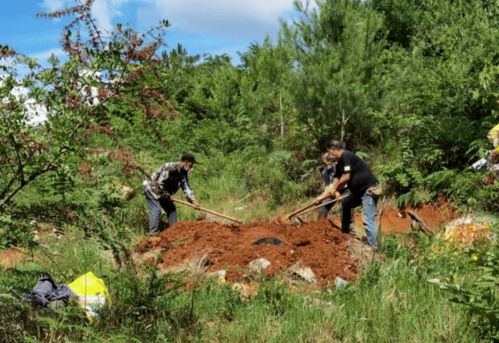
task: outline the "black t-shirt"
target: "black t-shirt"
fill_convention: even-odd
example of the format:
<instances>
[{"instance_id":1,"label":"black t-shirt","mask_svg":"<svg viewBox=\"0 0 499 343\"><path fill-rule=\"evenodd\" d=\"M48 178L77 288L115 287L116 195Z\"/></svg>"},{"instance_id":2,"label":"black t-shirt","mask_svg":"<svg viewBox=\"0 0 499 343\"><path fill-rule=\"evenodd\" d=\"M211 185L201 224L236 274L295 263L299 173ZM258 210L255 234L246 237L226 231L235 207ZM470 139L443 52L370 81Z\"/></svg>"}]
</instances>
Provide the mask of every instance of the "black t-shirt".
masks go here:
<instances>
[{"instance_id":1,"label":"black t-shirt","mask_svg":"<svg viewBox=\"0 0 499 343\"><path fill-rule=\"evenodd\" d=\"M376 179L365 162L352 152L347 150L344 150L337 164L335 175L334 177L339 179L345 173L350 173L350 179L347 185L350 191L355 195L361 196L364 195L368 188L378 183L377 179Z\"/></svg>"}]
</instances>

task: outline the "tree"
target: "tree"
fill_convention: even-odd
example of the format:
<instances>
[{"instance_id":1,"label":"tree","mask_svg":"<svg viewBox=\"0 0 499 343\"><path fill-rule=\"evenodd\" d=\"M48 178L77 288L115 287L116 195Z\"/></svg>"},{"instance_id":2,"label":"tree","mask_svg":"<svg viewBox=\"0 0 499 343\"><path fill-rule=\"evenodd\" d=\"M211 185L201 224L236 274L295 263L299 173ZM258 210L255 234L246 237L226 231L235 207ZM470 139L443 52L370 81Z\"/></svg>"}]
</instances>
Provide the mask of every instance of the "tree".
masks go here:
<instances>
[{"instance_id":1,"label":"tree","mask_svg":"<svg viewBox=\"0 0 499 343\"><path fill-rule=\"evenodd\" d=\"M86 153L84 142L95 133L112 136L112 129L106 126L109 121L109 104L124 98L126 94L140 95L149 102L156 101L167 107L168 101L142 83L143 75L152 71L158 64L157 51L161 47L164 29L169 23L165 21L141 35L119 24L109 38L102 37L91 15L92 0L87 0L82 4L51 13L39 14L43 17L54 18L71 15L74 19L65 27L62 43L68 59L63 63L53 56L49 59L50 67L44 68L32 59L16 54L7 47L3 47L1 56L3 77L0 87L0 96L3 100L0 124L0 159L3 166L0 171L0 208L4 208L23 188L44 174L57 170L64 170L65 163L72 157L83 158ZM31 116L46 112L46 121L33 125ZM23 65L28 70L23 74L19 74L17 67ZM38 110L33 112L30 107Z\"/></svg>"},{"instance_id":2,"label":"tree","mask_svg":"<svg viewBox=\"0 0 499 343\"><path fill-rule=\"evenodd\" d=\"M333 136L346 141L352 147L359 146L371 140L372 111L379 99L375 96L376 80L372 75L380 56L382 43L377 35L382 23L380 15L366 6L363 2L331 0L319 4L319 9L308 10L297 1L297 8L301 13L301 17L292 28L283 28L289 31L288 40L296 52L294 90L295 105L299 119L312 133L316 143L320 145Z\"/></svg>"}]
</instances>

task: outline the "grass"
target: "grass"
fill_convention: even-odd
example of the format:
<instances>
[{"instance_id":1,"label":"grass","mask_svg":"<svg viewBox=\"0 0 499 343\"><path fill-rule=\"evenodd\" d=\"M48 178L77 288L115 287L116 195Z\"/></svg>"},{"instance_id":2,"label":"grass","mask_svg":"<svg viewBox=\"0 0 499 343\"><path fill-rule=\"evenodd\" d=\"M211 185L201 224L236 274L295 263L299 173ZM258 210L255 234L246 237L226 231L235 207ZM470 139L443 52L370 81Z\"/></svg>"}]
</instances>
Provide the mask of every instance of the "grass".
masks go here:
<instances>
[{"instance_id":1,"label":"grass","mask_svg":"<svg viewBox=\"0 0 499 343\"><path fill-rule=\"evenodd\" d=\"M33 310L15 300L2 299L0 342L10 336L9 341L52 342L60 341L117 342L167 342L172 341L231 342L474 342L479 340L471 324L470 316L459 306L448 301L448 295L434 285L428 283L427 279L447 273L451 260L445 256L426 260L422 257L415 257L406 248L388 238L385 248L389 259L385 262L372 264L357 281L340 290L329 287L316 291L310 291L305 287L291 288L287 282L276 279L261 282L255 297L243 297L227 285L220 285L214 280L199 280L185 284L179 276L169 275L158 278L152 270L146 277L139 277L130 269L116 270L98 243L93 240L85 240L76 232L69 232L61 239L50 242L53 247L45 256L35 251L40 258L29 260L17 268L0 274L0 294L19 294L34 287L38 273L48 272L61 282L68 282L90 270L104 278L112 295L112 302L101 315L101 320L92 325L85 323L74 306L54 313L43 309Z\"/></svg>"},{"instance_id":2,"label":"grass","mask_svg":"<svg viewBox=\"0 0 499 343\"><path fill-rule=\"evenodd\" d=\"M426 280L444 277L456 272L466 275L466 263L460 255L447 250L441 255L433 253L434 242L422 237L406 237L414 243L410 249L399 239L383 238L383 252L387 257L386 262L371 264L357 281L338 291L330 286L312 292L306 287L290 287L289 283L279 279L262 281L255 296L243 297L226 284L219 284L214 280L184 280L181 275L157 276L152 269L138 274L126 263L119 268L113 263L112 252L120 251L121 246L130 247L143 236L147 226L147 207L140 186L136 186L137 196L125 204L121 204L110 189L99 193L99 201L88 202L88 208L78 208L78 218L70 225L62 223L63 238L59 239L48 236L44 242L51 248L32 247L35 258L29 259L15 269L0 273L0 342L191 342L480 342L472 316L462 307L449 301L450 295ZM271 201L275 196L260 185L258 174L253 179L254 189L242 183L238 173L223 172L224 178L209 173L200 166L193 174L191 183L203 206L241 219L246 222L275 217L275 209L285 212L299 206L298 200L281 204ZM17 300L17 295L31 290L40 274L49 273L60 282L69 282L90 270L104 279L111 293L112 300L101 314L101 319L90 325L75 305L58 311L31 308ZM189 208L178 206L180 220L196 219L197 213ZM141 185L137 177L129 183ZM175 244L184 244L180 238ZM50 203L39 208L45 210ZM280 189L278 183L272 190ZM61 219L66 213L61 209Z\"/></svg>"},{"instance_id":3,"label":"grass","mask_svg":"<svg viewBox=\"0 0 499 343\"><path fill-rule=\"evenodd\" d=\"M467 315L455 305L448 302L446 296L440 290L420 279L409 266L404 265L403 260L395 260L385 265L375 265L356 283L343 290L326 289L317 293L309 294L291 291L286 284L278 281L271 281L261 284L256 297L247 302L242 302L215 286L205 286L198 295L196 306L201 321L211 322L202 334L206 341L243 342L395 342L452 342L463 341L470 342L478 340L469 325Z\"/></svg>"}]
</instances>

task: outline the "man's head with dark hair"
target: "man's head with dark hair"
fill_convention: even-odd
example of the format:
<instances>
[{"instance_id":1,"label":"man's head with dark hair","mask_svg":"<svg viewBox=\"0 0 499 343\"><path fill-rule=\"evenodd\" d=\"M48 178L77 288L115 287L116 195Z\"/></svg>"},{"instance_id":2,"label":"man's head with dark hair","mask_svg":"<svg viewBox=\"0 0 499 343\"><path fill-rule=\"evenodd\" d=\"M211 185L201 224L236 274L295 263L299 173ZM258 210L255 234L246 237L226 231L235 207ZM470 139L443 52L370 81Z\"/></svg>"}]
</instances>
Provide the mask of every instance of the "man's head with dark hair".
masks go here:
<instances>
[{"instance_id":1,"label":"man's head with dark hair","mask_svg":"<svg viewBox=\"0 0 499 343\"><path fill-rule=\"evenodd\" d=\"M345 143L338 140L330 139L332 140L329 140L326 146L328 150L333 148L338 149L344 149L345 147Z\"/></svg>"},{"instance_id":2,"label":"man's head with dark hair","mask_svg":"<svg viewBox=\"0 0 499 343\"><path fill-rule=\"evenodd\" d=\"M183 169L188 172L192 169L194 163L197 163L197 161L192 153L184 153L181 157L181 164Z\"/></svg>"},{"instance_id":3,"label":"man's head with dark hair","mask_svg":"<svg viewBox=\"0 0 499 343\"><path fill-rule=\"evenodd\" d=\"M194 163L197 163L197 161L192 153L183 153L181 157L181 161L186 161Z\"/></svg>"},{"instance_id":4,"label":"man's head with dark hair","mask_svg":"<svg viewBox=\"0 0 499 343\"><path fill-rule=\"evenodd\" d=\"M333 156L338 160L340 159L342 153L345 148L345 143L338 140L331 139L333 140L329 140L326 146L327 150L328 153Z\"/></svg>"}]
</instances>

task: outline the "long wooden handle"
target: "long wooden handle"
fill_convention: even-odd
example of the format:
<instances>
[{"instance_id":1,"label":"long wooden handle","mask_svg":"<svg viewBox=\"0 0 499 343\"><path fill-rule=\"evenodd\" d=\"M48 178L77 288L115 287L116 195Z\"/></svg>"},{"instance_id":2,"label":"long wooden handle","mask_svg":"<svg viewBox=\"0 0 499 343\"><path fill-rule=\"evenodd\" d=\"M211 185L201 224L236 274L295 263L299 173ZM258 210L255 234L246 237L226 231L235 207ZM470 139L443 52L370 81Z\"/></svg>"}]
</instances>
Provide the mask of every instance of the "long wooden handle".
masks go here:
<instances>
[{"instance_id":1,"label":"long wooden handle","mask_svg":"<svg viewBox=\"0 0 499 343\"><path fill-rule=\"evenodd\" d=\"M292 213L288 214L288 218L290 218L297 215L298 214L303 214L310 211L314 210L323 206L337 202L339 200L341 200L347 196L345 194L338 199L333 199L325 202L318 205L315 205L315 203L308 205Z\"/></svg>"},{"instance_id":2,"label":"long wooden handle","mask_svg":"<svg viewBox=\"0 0 499 343\"><path fill-rule=\"evenodd\" d=\"M314 206L315 204L316 203L311 203L313 204L310 204L293 212L288 214L287 217L290 218L310 208Z\"/></svg>"},{"instance_id":3,"label":"long wooden handle","mask_svg":"<svg viewBox=\"0 0 499 343\"><path fill-rule=\"evenodd\" d=\"M184 205L188 206L197 210L203 211L209 213L223 218L228 219L235 222L239 224L242 224L242 221L228 216L202 207L197 207L188 202L177 199L172 198L173 201Z\"/></svg>"},{"instance_id":4,"label":"long wooden handle","mask_svg":"<svg viewBox=\"0 0 499 343\"><path fill-rule=\"evenodd\" d=\"M314 207L310 208L307 209L300 213L301 214L308 213L306 212L312 211L319 208L327 205L336 203L336 202L340 201L347 196L345 194L338 199L335 198L331 200L324 202Z\"/></svg>"},{"instance_id":5,"label":"long wooden handle","mask_svg":"<svg viewBox=\"0 0 499 343\"><path fill-rule=\"evenodd\" d=\"M334 199L320 204L316 206L310 208L310 207L306 209L299 213L302 214L312 211L321 207L326 206L326 205L335 203L338 200Z\"/></svg>"}]
</instances>

